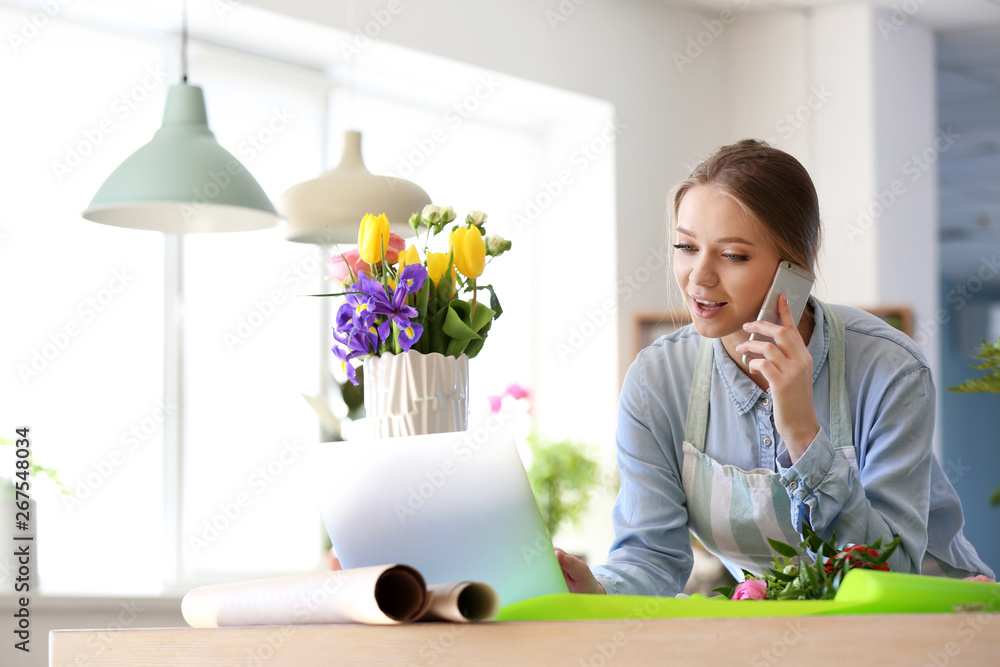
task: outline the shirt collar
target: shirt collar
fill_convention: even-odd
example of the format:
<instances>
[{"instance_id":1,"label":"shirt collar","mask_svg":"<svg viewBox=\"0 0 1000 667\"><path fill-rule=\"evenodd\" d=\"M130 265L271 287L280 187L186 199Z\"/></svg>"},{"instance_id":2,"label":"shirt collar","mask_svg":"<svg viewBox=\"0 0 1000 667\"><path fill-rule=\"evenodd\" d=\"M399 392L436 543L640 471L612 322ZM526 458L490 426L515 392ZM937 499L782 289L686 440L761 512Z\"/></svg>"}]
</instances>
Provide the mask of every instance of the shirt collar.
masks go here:
<instances>
[{"instance_id":1,"label":"shirt collar","mask_svg":"<svg viewBox=\"0 0 1000 667\"><path fill-rule=\"evenodd\" d=\"M715 372L722 378L725 387L739 414L743 415L751 409L765 392L748 377L729 356L724 347L720 337L713 340ZM813 383L817 379L826 361L829 349L829 332L820 303L815 297L809 296L808 305L812 311L815 321L814 329L807 347L813 361Z\"/></svg>"}]
</instances>

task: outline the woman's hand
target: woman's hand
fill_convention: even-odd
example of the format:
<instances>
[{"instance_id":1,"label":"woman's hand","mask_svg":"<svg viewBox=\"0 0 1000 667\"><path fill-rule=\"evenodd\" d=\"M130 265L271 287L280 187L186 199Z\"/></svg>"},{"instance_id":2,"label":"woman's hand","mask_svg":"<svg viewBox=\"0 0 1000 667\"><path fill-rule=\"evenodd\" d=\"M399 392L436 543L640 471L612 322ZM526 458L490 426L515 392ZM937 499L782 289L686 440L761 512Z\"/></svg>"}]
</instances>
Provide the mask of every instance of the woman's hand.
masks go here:
<instances>
[{"instance_id":1,"label":"woman's hand","mask_svg":"<svg viewBox=\"0 0 1000 667\"><path fill-rule=\"evenodd\" d=\"M598 582L587 565L581 560L558 548L554 549L565 580L571 593L579 593L602 594L606 593L603 585Z\"/></svg>"},{"instance_id":2,"label":"woman's hand","mask_svg":"<svg viewBox=\"0 0 1000 667\"><path fill-rule=\"evenodd\" d=\"M764 357L751 360L749 366L751 372L759 372L766 379L774 401L774 415L775 427L786 444L790 458L793 463L801 457L820 430L813 401L813 360L799 331L792 318L786 295L781 295L777 303L781 325L760 320L744 324L744 330L773 338L774 343L766 341L747 341L736 347L738 353L754 352Z\"/></svg>"}]
</instances>

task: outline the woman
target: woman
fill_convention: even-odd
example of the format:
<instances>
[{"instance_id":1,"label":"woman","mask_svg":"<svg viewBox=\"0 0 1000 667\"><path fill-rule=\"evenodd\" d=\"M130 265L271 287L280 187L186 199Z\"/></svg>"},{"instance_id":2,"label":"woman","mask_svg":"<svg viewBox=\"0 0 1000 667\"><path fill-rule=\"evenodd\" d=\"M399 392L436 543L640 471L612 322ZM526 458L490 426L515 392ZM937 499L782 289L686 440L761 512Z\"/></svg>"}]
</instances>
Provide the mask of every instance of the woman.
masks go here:
<instances>
[{"instance_id":1,"label":"woman","mask_svg":"<svg viewBox=\"0 0 1000 667\"><path fill-rule=\"evenodd\" d=\"M780 325L756 320L780 260L789 260L813 271L820 239L819 201L809 175L795 158L764 143L748 140L719 149L674 190L674 275L694 321L643 350L627 373L620 399L617 438L621 486L613 514L616 536L606 564L591 570L579 560L556 550L571 592L672 595L682 592L693 565L689 530L741 580L741 568L760 573L772 560L766 537L797 545L802 521L826 539L834 532L839 544L888 542L900 534L902 542L887 563L893 571L965 576L992 573L963 535L961 502L931 451L935 393L926 359L910 339L870 314L847 306L829 306L812 297L796 327L784 295L779 301ZM748 340L752 332L772 338L774 342ZM743 354L763 355L744 365Z\"/></svg>"}]
</instances>

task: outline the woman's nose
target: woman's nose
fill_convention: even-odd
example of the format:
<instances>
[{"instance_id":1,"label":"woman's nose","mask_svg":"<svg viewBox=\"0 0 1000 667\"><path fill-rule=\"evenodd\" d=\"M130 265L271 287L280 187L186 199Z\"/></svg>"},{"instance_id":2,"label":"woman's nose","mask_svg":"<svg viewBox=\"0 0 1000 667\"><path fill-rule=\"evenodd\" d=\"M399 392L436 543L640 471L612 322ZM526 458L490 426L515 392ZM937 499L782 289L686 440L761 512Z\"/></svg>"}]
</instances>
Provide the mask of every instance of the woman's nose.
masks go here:
<instances>
[{"instance_id":1,"label":"woman's nose","mask_svg":"<svg viewBox=\"0 0 1000 667\"><path fill-rule=\"evenodd\" d=\"M701 286L714 286L718 281L716 272L709 262L703 260L696 262L691 272L690 279L694 284Z\"/></svg>"}]
</instances>

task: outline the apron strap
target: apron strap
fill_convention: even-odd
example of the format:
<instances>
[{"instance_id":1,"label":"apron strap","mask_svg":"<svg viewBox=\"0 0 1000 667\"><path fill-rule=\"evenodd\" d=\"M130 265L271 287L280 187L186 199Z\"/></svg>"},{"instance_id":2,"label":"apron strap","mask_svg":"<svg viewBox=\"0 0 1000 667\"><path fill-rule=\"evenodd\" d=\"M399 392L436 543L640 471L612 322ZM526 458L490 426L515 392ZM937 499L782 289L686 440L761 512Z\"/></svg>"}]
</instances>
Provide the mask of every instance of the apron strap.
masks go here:
<instances>
[{"instance_id":1,"label":"apron strap","mask_svg":"<svg viewBox=\"0 0 1000 667\"><path fill-rule=\"evenodd\" d=\"M702 338L699 349L692 384L686 421L685 440L695 447L700 452L704 453L708 421L712 372L714 353L712 339Z\"/></svg>"},{"instance_id":2,"label":"apron strap","mask_svg":"<svg viewBox=\"0 0 1000 667\"><path fill-rule=\"evenodd\" d=\"M830 438L835 449L844 449L853 446L853 440L850 405L845 383L845 328L842 318L827 304L816 299L817 303L821 306L830 336L828 355L830 386ZM710 393L714 356L713 339L701 338L692 384L686 420L685 440L699 451L704 453L709 413Z\"/></svg>"},{"instance_id":3,"label":"apron strap","mask_svg":"<svg viewBox=\"0 0 1000 667\"><path fill-rule=\"evenodd\" d=\"M830 388L830 436L833 447L838 450L853 447L853 434L850 404L845 382L845 324L835 309L820 301L830 336L830 347L828 353Z\"/></svg>"}]
</instances>

